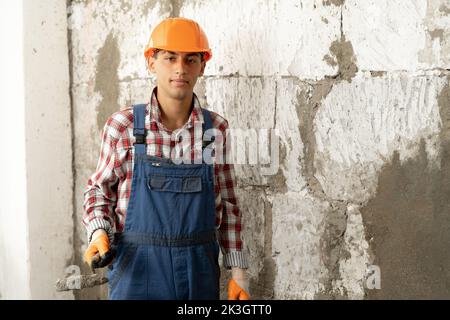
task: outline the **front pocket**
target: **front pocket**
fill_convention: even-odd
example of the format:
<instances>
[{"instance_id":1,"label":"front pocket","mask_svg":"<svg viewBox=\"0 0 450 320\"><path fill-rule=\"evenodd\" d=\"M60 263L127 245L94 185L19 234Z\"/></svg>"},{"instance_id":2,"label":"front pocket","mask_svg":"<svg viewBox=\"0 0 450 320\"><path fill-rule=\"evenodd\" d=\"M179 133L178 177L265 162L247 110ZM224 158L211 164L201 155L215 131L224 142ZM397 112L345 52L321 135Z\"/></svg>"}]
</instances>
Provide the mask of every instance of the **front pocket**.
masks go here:
<instances>
[{"instance_id":1,"label":"front pocket","mask_svg":"<svg viewBox=\"0 0 450 320\"><path fill-rule=\"evenodd\" d=\"M114 266L111 274L111 278L109 280L111 290L114 289L124 273L125 273L127 267L130 262L135 256L137 249L137 245L125 245L119 249L118 247L116 266ZM119 255L119 250L122 251Z\"/></svg>"},{"instance_id":2,"label":"front pocket","mask_svg":"<svg viewBox=\"0 0 450 320\"><path fill-rule=\"evenodd\" d=\"M153 174L148 177L147 184L148 188L153 191L165 192L186 193L194 193L202 191L202 176L183 176L169 175Z\"/></svg>"}]
</instances>

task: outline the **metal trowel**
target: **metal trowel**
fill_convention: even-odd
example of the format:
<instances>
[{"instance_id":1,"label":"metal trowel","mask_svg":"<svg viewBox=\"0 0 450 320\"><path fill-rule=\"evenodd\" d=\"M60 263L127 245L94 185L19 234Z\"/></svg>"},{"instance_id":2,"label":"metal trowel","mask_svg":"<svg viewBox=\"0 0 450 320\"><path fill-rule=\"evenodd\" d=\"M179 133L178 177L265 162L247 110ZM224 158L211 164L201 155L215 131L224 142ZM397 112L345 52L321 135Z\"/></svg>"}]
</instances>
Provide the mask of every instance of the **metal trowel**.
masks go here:
<instances>
[{"instance_id":1,"label":"metal trowel","mask_svg":"<svg viewBox=\"0 0 450 320\"><path fill-rule=\"evenodd\" d=\"M92 274L86 275L79 274L79 266L78 269L78 273L72 274L62 279L57 279L55 286L58 292L74 290L79 290L87 288L90 288L107 283L108 282L108 278L99 274L97 274L95 269L104 267L110 264L114 258L115 254L115 250L112 250L108 252L102 257L98 254L94 257L92 262L91 267ZM74 271L72 268L72 272Z\"/></svg>"}]
</instances>

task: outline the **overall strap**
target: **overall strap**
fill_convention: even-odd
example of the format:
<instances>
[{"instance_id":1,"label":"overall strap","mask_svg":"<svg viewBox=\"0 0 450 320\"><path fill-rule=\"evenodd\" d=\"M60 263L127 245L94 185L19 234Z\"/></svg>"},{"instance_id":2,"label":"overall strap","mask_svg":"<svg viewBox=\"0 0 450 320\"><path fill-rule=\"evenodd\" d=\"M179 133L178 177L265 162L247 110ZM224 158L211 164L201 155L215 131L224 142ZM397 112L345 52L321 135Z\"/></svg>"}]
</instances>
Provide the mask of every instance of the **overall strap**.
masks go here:
<instances>
[{"instance_id":1,"label":"overall strap","mask_svg":"<svg viewBox=\"0 0 450 320\"><path fill-rule=\"evenodd\" d=\"M202 111L204 119L204 123L203 132L204 132L209 129L213 128L212 125L212 123L211 114L209 110L202 108Z\"/></svg>"},{"instance_id":2,"label":"overall strap","mask_svg":"<svg viewBox=\"0 0 450 320\"><path fill-rule=\"evenodd\" d=\"M136 154L146 155L146 135L145 124L146 104L139 104L137 105L133 105L134 125L133 132L133 136L134 134L136 140L134 145Z\"/></svg>"},{"instance_id":3,"label":"overall strap","mask_svg":"<svg viewBox=\"0 0 450 320\"><path fill-rule=\"evenodd\" d=\"M206 110L207 109L202 108L203 117L204 117L203 127L202 128L203 130L202 135L203 133L202 140L202 153L203 153L206 147L212 143L215 139L215 137L214 132L206 132L210 129L213 129L211 115L210 111ZM212 178L214 175L214 170L213 166L210 166L210 174ZM204 159L203 157L203 161L205 161Z\"/></svg>"},{"instance_id":4,"label":"overall strap","mask_svg":"<svg viewBox=\"0 0 450 320\"><path fill-rule=\"evenodd\" d=\"M209 144L213 141L214 141L214 135L210 133L209 134L205 134L208 130L213 128L212 123L211 114L209 110L202 108L202 111L204 120L202 128L203 132L202 133L202 150Z\"/></svg>"}]
</instances>

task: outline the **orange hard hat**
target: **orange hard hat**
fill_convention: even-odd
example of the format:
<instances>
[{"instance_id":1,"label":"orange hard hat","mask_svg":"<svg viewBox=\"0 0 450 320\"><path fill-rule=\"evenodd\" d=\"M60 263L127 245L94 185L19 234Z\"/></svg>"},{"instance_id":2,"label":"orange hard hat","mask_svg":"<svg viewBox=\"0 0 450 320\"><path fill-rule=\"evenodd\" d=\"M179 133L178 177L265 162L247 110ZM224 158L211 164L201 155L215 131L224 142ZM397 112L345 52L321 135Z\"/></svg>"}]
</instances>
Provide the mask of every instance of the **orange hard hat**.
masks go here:
<instances>
[{"instance_id":1,"label":"orange hard hat","mask_svg":"<svg viewBox=\"0 0 450 320\"><path fill-rule=\"evenodd\" d=\"M154 54L156 49L178 52L200 52L204 53L205 62L212 58L212 53L206 35L197 22L189 19L177 17L178 18L169 18L164 20L155 27L151 35L149 42L146 47L144 54L147 59Z\"/></svg>"}]
</instances>

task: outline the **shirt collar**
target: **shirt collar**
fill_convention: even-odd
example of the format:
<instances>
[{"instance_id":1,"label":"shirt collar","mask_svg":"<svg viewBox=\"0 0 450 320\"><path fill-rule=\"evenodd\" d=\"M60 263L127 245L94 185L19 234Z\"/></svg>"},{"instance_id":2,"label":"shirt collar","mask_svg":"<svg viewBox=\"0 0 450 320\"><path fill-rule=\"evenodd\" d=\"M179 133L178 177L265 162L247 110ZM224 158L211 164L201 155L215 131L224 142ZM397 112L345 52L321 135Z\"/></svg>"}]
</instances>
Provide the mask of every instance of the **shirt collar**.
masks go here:
<instances>
[{"instance_id":1,"label":"shirt collar","mask_svg":"<svg viewBox=\"0 0 450 320\"><path fill-rule=\"evenodd\" d=\"M193 105L192 111L184 127L188 128L193 127L197 122L202 123L204 122L203 114L199 100L195 93L193 95L193 101L194 107ZM160 126L164 127L161 120L161 114L160 107L159 103L157 99L157 87L155 87L152 92L152 95L150 105L150 122L154 122Z\"/></svg>"}]
</instances>

